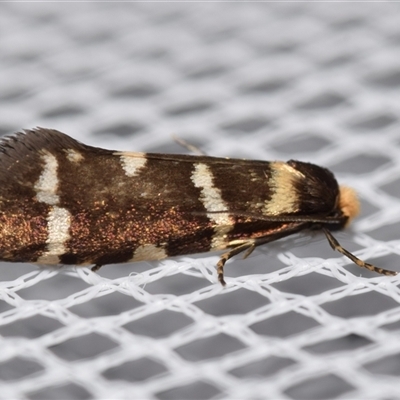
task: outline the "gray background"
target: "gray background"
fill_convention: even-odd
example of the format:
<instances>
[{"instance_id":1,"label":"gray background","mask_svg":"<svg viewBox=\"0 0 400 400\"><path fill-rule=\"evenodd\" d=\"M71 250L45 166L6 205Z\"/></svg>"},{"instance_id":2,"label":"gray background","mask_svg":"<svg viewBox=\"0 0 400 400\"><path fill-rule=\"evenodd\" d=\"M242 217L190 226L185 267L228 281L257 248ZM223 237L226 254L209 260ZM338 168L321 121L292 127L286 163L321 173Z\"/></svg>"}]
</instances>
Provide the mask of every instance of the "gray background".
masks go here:
<instances>
[{"instance_id":1,"label":"gray background","mask_svg":"<svg viewBox=\"0 0 400 400\"><path fill-rule=\"evenodd\" d=\"M390 3L0 3L0 134L5 135L35 125L58 129L86 143L98 146L131 151L186 152L170 139L173 133L213 155L275 160L300 159L329 167L341 181L356 188L362 201L362 215L348 231L336 235L345 247L379 266L399 270L400 170L400 4ZM248 260L234 259L226 268L228 287L223 290L215 280L216 255L177 258L160 263L142 263L103 267L98 276L85 269L38 270L36 266L2 263L0 270L0 398L54 399L127 398L181 399L244 398L326 399L331 398L400 398L400 318L398 278L387 278L359 269L331 251L321 234L298 236L257 249Z\"/></svg>"}]
</instances>

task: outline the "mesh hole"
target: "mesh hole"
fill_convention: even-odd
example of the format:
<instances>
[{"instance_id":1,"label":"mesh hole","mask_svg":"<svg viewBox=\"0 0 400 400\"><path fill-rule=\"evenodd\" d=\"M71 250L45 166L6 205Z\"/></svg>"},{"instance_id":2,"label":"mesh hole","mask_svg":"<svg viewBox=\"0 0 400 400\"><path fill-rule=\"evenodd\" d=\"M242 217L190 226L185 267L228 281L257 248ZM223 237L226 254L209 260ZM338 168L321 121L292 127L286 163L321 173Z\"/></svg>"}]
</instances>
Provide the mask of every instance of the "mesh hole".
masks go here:
<instances>
[{"instance_id":1,"label":"mesh hole","mask_svg":"<svg viewBox=\"0 0 400 400\"><path fill-rule=\"evenodd\" d=\"M115 367L105 370L102 374L104 377L110 380L124 380L130 382L144 381L152 377L165 373L167 370L164 366L150 359L146 358L142 358L137 360L127 362Z\"/></svg>"},{"instance_id":2,"label":"mesh hole","mask_svg":"<svg viewBox=\"0 0 400 400\"><path fill-rule=\"evenodd\" d=\"M354 389L354 388L345 381L337 376L332 374L329 374L324 376L307 380L290 388L284 391L288 396L294 399L305 400L331 399L337 397ZM346 396L352 396L348 394Z\"/></svg>"},{"instance_id":3,"label":"mesh hole","mask_svg":"<svg viewBox=\"0 0 400 400\"><path fill-rule=\"evenodd\" d=\"M94 357L117 347L117 344L105 337L96 333L92 333L67 340L59 344L53 346L48 350L50 350L59 357L69 361L74 361Z\"/></svg>"},{"instance_id":4,"label":"mesh hole","mask_svg":"<svg viewBox=\"0 0 400 400\"><path fill-rule=\"evenodd\" d=\"M270 317L268 320L259 322L252 325L249 327L257 334L282 338L294 335L306 331L319 325L314 319L303 315L293 311L280 315Z\"/></svg>"},{"instance_id":5,"label":"mesh hole","mask_svg":"<svg viewBox=\"0 0 400 400\"><path fill-rule=\"evenodd\" d=\"M197 361L211 359L224 356L236 351L241 350L246 347L241 342L234 338L225 334L219 334L214 336L197 340L195 340L188 344L186 344L175 349L178 354L186 360L191 361Z\"/></svg>"}]
</instances>

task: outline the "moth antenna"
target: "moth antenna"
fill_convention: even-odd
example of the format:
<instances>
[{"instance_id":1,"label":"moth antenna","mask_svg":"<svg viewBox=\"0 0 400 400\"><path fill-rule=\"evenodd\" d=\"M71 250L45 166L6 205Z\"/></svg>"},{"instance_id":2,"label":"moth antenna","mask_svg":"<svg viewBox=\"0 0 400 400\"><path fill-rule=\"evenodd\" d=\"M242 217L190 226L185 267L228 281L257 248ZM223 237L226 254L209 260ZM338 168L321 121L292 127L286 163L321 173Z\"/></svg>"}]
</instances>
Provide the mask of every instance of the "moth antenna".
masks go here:
<instances>
[{"instance_id":1,"label":"moth antenna","mask_svg":"<svg viewBox=\"0 0 400 400\"><path fill-rule=\"evenodd\" d=\"M398 272L385 269L377 267L364 261L360 259L350 252L342 247L339 243L334 237L330 231L325 228L322 228L332 249L339 252L344 255L352 261L357 265L361 267L365 268L371 271L384 275L394 276L398 274Z\"/></svg>"},{"instance_id":2,"label":"moth antenna","mask_svg":"<svg viewBox=\"0 0 400 400\"><path fill-rule=\"evenodd\" d=\"M256 244L252 243L254 244L244 252L246 253L243 255L243 259L245 259L251 255L256 247Z\"/></svg>"},{"instance_id":3,"label":"moth antenna","mask_svg":"<svg viewBox=\"0 0 400 400\"><path fill-rule=\"evenodd\" d=\"M192 215L226 214L233 215L237 217L251 218L252 219L261 221L280 222L307 222L327 224L335 224L342 223L344 219L346 220L349 218L346 216L342 216L338 217L334 216L303 215L298 216L296 215L266 216L253 213L224 210L218 211L190 211L189 213Z\"/></svg>"}]
</instances>

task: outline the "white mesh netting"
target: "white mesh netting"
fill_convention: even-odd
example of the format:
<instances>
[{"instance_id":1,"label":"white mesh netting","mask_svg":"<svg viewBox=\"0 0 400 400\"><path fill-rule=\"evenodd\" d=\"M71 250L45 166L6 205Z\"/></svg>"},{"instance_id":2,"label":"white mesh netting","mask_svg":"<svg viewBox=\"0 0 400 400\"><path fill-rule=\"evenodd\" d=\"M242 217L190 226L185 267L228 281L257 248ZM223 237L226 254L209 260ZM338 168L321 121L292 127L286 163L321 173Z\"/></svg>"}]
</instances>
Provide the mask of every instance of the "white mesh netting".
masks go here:
<instances>
[{"instance_id":1,"label":"white mesh netting","mask_svg":"<svg viewBox=\"0 0 400 400\"><path fill-rule=\"evenodd\" d=\"M56 3L0 3L0 134L37 126L59 129L88 144L123 150L185 152L170 139L173 133L198 146L211 155L266 159L299 159L330 167L341 182L354 187L360 194L363 212L349 230L335 235L344 246L362 258L384 268L400 270L400 243L398 229L400 217L400 4L391 3ZM96 274L87 269L40 270L30 264L0 264L0 399L106 399L110 398L161 399L262 398L279 399L400 398L400 313L399 277L382 277L358 268L330 249L323 235L293 237L257 249L248 260L235 259L226 266L226 289L217 284L215 268L217 254L172 259L161 262L106 266Z\"/></svg>"}]
</instances>

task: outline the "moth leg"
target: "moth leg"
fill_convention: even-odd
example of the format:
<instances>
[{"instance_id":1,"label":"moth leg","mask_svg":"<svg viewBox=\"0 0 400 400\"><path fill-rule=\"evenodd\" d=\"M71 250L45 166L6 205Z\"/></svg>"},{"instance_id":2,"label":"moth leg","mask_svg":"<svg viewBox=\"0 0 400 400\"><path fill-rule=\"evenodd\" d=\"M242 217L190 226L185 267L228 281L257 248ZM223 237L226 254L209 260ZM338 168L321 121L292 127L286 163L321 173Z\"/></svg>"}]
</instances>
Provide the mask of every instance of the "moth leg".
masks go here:
<instances>
[{"instance_id":1,"label":"moth leg","mask_svg":"<svg viewBox=\"0 0 400 400\"><path fill-rule=\"evenodd\" d=\"M191 152L195 154L200 155L206 156L206 153L194 145L191 144L185 140L175 135L171 136L173 137L174 141Z\"/></svg>"},{"instance_id":2,"label":"moth leg","mask_svg":"<svg viewBox=\"0 0 400 400\"><path fill-rule=\"evenodd\" d=\"M245 253L248 255L250 254L255 246L254 241L249 241L242 244L221 255L220 259L217 264L217 269L218 279L220 283L225 287L226 283L224 279L224 266L227 261L234 256L246 250L250 250L249 254Z\"/></svg>"},{"instance_id":3,"label":"moth leg","mask_svg":"<svg viewBox=\"0 0 400 400\"><path fill-rule=\"evenodd\" d=\"M347 257L357 265L361 267L365 268L371 271L376 272L383 275L389 275L394 276L398 274L398 272L393 271L377 267L362 260L357 257L342 247L339 243L333 236L329 230L322 228L332 249L339 252Z\"/></svg>"},{"instance_id":4,"label":"moth leg","mask_svg":"<svg viewBox=\"0 0 400 400\"><path fill-rule=\"evenodd\" d=\"M91 268L92 273L93 272L97 272L102 266L102 265L97 264L95 265Z\"/></svg>"},{"instance_id":5,"label":"moth leg","mask_svg":"<svg viewBox=\"0 0 400 400\"><path fill-rule=\"evenodd\" d=\"M297 232L303 228L301 224L292 227L283 231L261 237L250 239L241 243L232 243L231 246L236 246L226 253L222 254L217 264L218 279L223 286L227 285L224 279L224 266L227 261L234 256L244 251L245 253L243 258L247 258L253 251L257 247L264 244L277 240L281 238Z\"/></svg>"}]
</instances>

